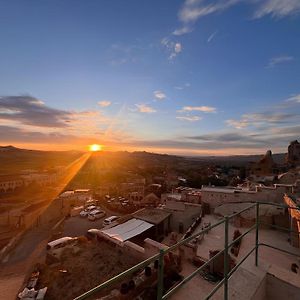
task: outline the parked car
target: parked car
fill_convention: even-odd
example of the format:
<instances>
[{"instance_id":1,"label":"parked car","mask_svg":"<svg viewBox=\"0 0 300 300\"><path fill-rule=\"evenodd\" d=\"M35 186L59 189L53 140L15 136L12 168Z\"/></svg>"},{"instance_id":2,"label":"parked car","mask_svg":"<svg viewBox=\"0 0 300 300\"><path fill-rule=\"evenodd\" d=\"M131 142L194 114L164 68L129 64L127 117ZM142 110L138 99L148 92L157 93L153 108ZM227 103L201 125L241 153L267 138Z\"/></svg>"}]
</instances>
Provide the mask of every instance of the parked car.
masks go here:
<instances>
[{"instance_id":1,"label":"parked car","mask_svg":"<svg viewBox=\"0 0 300 300\"><path fill-rule=\"evenodd\" d=\"M62 248L68 245L72 245L76 243L77 242L77 238L67 237L63 237L56 240L50 241L47 245L47 250L53 250L57 249Z\"/></svg>"},{"instance_id":2,"label":"parked car","mask_svg":"<svg viewBox=\"0 0 300 300\"><path fill-rule=\"evenodd\" d=\"M103 221L103 225L105 226L109 225L113 222L117 220L119 217L117 216L112 216L107 218Z\"/></svg>"},{"instance_id":3,"label":"parked car","mask_svg":"<svg viewBox=\"0 0 300 300\"><path fill-rule=\"evenodd\" d=\"M87 217L91 211L92 212L94 210L99 209L94 205L92 205L85 208L85 209L80 212L80 216L83 217Z\"/></svg>"},{"instance_id":4,"label":"parked car","mask_svg":"<svg viewBox=\"0 0 300 300\"><path fill-rule=\"evenodd\" d=\"M94 220L99 219L105 216L106 215L104 211L98 210L95 210L91 211L88 215L88 219L91 221L96 221Z\"/></svg>"},{"instance_id":5,"label":"parked car","mask_svg":"<svg viewBox=\"0 0 300 300\"><path fill-rule=\"evenodd\" d=\"M100 230L98 229L89 229L86 234L86 236L89 240L96 239L98 236L100 232Z\"/></svg>"},{"instance_id":6,"label":"parked car","mask_svg":"<svg viewBox=\"0 0 300 300\"><path fill-rule=\"evenodd\" d=\"M73 216L78 216L83 209L85 207L81 206L77 206L79 207L73 207L70 212L70 216L72 217Z\"/></svg>"}]
</instances>

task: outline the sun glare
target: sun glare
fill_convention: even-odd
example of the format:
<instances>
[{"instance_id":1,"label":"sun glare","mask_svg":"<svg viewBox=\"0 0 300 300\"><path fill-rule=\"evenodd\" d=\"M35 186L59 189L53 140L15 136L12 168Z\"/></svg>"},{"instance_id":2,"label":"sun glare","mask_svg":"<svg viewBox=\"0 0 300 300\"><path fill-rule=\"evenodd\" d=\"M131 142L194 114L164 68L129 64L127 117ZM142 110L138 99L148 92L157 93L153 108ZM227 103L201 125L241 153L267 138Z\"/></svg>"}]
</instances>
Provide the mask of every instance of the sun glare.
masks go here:
<instances>
[{"instance_id":1,"label":"sun glare","mask_svg":"<svg viewBox=\"0 0 300 300\"><path fill-rule=\"evenodd\" d=\"M102 146L98 144L91 144L93 145L89 145L89 150L93 152L97 152L102 150Z\"/></svg>"}]
</instances>

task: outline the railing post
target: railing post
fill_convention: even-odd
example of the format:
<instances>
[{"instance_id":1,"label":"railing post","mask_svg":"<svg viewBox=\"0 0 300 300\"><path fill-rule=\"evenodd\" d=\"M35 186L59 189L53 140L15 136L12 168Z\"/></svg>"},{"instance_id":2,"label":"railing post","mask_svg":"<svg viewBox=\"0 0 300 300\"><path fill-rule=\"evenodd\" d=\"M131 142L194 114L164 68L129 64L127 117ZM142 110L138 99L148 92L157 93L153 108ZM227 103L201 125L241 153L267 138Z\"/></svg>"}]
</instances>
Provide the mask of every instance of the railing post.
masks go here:
<instances>
[{"instance_id":1,"label":"railing post","mask_svg":"<svg viewBox=\"0 0 300 300\"><path fill-rule=\"evenodd\" d=\"M228 257L228 228L229 220L228 216L225 216L225 234L224 251L224 300L228 300L228 264L229 266Z\"/></svg>"},{"instance_id":2,"label":"railing post","mask_svg":"<svg viewBox=\"0 0 300 300\"><path fill-rule=\"evenodd\" d=\"M259 202L257 202L256 205L256 240L255 257L255 266L258 266L258 256L259 240L259 235L258 237L259 231Z\"/></svg>"},{"instance_id":3,"label":"railing post","mask_svg":"<svg viewBox=\"0 0 300 300\"><path fill-rule=\"evenodd\" d=\"M164 250L162 249L160 249L160 253L158 263L158 269L157 286L157 300L161 300L163 296L163 288L164 270Z\"/></svg>"}]
</instances>

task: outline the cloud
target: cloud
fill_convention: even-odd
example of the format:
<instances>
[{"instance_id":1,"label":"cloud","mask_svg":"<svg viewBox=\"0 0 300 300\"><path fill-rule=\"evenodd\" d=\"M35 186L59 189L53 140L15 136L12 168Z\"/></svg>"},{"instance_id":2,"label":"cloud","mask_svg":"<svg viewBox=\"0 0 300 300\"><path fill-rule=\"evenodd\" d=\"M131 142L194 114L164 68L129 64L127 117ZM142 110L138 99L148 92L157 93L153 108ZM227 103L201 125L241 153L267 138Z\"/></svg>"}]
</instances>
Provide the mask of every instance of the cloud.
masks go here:
<instances>
[{"instance_id":1,"label":"cloud","mask_svg":"<svg viewBox=\"0 0 300 300\"><path fill-rule=\"evenodd\" d=\"M290 56L283 55L281 56L274 57L270 59L268 64L267 67L274 67L279 64L290 62L294 60L294 57Z\"/></svg>"},{"instance_id":2,"label":"cloud","mask_svg":"<svg viewBox=\"0 0 300 300\"><path fill-rule=\"evenodd\" d=\"M157 111L153 108L145 104L135 104L135 105L138 109L139 112L144 113L153 113Z\"/></svg>"},{"instance_id":3,"label":"cloud","mask_svg":"<svg viewBox=\"0 0 300 300\"><path fill-rule=\"evenodd\" d=\"M209 37L208 36L207 43L209 43L214 39L218 32L219 31L217 31L213 32Z\"/></svg>"},{"instance_id":4,"label":"cloud","mask_svg":"<svg viewBox=\"0 0 300 300\"><path fill-rule=\"evenodd\" d=\"M257 143L262 143L262 140L259 139L260 135L249 133L245 135L238 132L222 132L220 133L216 133L206 134L195 136L187 137L188 139L200 141L205 141L226 142L249 142L249 141Z\"/></svg>"},{"instance_id":5,"label":"cloud","mask_svg":"<svg viewBox=\"0 0 300 300\"><path fill-rule=\"evenodd\" d=\"M153 92L155 99L160 100L164 100L166 98L166 94L164 92L160 91L154 91L154 94Z\"/></svg>"},{"instance_id":6,"label":"cloud","mask_svg":"<svg viewBox=\"0 0 300 300\"><path fill-rule=\"evenodd\" d=\"M245 128L249 126L249 122L246 120L238 120L228 119L230 120L226 120L225 122L228 126L233 127L237 129L241 129Z\"/></svg>"},{"instance_id":7,"label":"cloud","mask_svg":"<svg viewBox=\"0 0 300 300\"><path fill-rule=\"evenodd\" d=\"M266 1L261 1L261 3L257 10L256 10L254 14L254 18L260 18L270 14L271 17L282 18L288 16L295 15L299 13L300 13L300 1L298 0L264 0Z\"/></svg>"},{"instance_id":8,"label":"cloud","mask_svg":"<svg viewBox=\"0 0 300 300\"><path fill-rule=\"evenodd\" d=\"M31 96L6 96L0 98L0 121L1 131L0 136L2 142L7 141L13 142L34 143L56 143L60 144L69 139L69 149L74 139L79 143L80 139L84 142L88 140L96 139L103 134L105 128L112 121L103 115L99 110L92 110L78 111L54 109L48 106L42 101ZM57 142L60 137L64 141Z\"/></svg>"},{"instance_id":9,"label":"cloud","mask_svg":"<svg viewBox=\"0 0 300 300\"><path fill-rule=\"evenodd\" d=\"M171 60L175 58L178 54L182 52L183 47L181 43L172 41L170 38L169 38L166 37L161 40L161 43L164 47L168 53L169 55L169 59Z\"/></svg>"},{"instance_id":10,"label":"cloud","mask_svg":"<svg viewBox=\"0 0 300 300\"><path fill-rule=\"evenodd\" d=\"M53 127L60 128L67 127L69 122L71 122L72 118L72 113L64 110L55 109L47 106L40 100L30 96L2 96L0 99L0 120L9 120L21 123L27 125L43 127Z\"/></svg>"},{"instance_id":11,"label":"cloud","mask_svg":"<svg viewBox=\"0 0 300 300\"><path fill-rule=\"evenodd\" d=\"M0 125L0 129L1 141L16 143L22 142L31 143L41 143L58 144L70 142L70 139L80 139L77 137L72 135L64 134L57 132L48 132L32 131L10 126L4 126Z\"/></svg>"},{"instance_id":12,"label":"cloud","mask_svg":"<svg viewBox=\"0 0 300 300\"><path fill-rule=\"evenodd\" d=\"M219 11L222 11L234 5L239 2L241 1L239 0L228 0L214 1L214 3L211 2L213 1L193 0L186 0L183 5L183 6L179 12L179 20L186 24L191 23L196 21L200 18L210 14L215 13Z\"/></svg>"},{"instance_id":13,"label":"cloud","mask_svg":"<svg viewBox=\"0 0 300 300\"><path fill-rule=\"evenodd\" d=\"M98 105L102 107L107 107L111 105L112 103L113 102L106 100L102 100L104 101L100 101L99 100Z\"/></svg>"},{"instance_id":14,"label":"cloud","mask_svg":"<svg viewBox=\"0 0 300 300\"><path fill-rule=\"evenodd\" d=\"M281 137L266 135L264 134L258 135L248 132L241 134L223 131L225 132L213 132L209 134L194 136L182 136L168 140L152 140L134 141L135 145L146 147L159 147L169 149L179 149L189 153L196 151L202 152L205 150L208 155L212 155L216 149L219 154L224 154L224 152L230 155L236 154L254 153L264 152L272 145L277 148L285 149L291 139L291 136L287 137L281 136ZM223 150L219 152L220 148ZM231 151L224 151L228 149Z\"/></svg>"},{"instance_id":15,"label":"cloud","mask_svg":"<svg viewBox=\"0 0 300 300\"><path fill-rule=\"evenodd\" d=\"M174 47L175 54L176 52L177 54L181 52L182 51L182 47L181 43L176 43Z\"/></svg>"},{"instance_id":16,"label":"cloud","mask_svg":"<svg viewBox=\"0 0 300 300\"><path fill-rule=\"evenodd\" d=\"M259 127L263 127L276 125L288 123L295 121L295 119L299 118L299 114L279 113L274 113L266 112L264 113L260 113L246 114L242 115L241 119L240 120L236 120L230 119L225 121L225 122L228 126L233 127L237 129L243 129L252 126Z\"/></svg>"},{"instance_id":17,"label":"cloud","mask_svg":"<svg viewBox=\"0 0 300 300\"><path fill-rule=\"evenodd\" d=\"M253 14L254 18L261 18L269 14L272 17L281 18L293 15L300 14L300 0L259 0L261 1L254 0L250 1L238 0L185 0L183 4L178 13L178 18L181 23L181 26L173 32L173 35L181 35L189 33L193 31L193 25L200 19L206 16L222 12L232 7L241 3L248 5L255 5Z\"/></svg>"},{"instance_id":18,"label":"cloud","mask_svg":"<svg viewBox=\"0 0 300 300\"><path fill-rule=\"evenodd\" d=\"M192 32L193 30L192 28L187 26L184 26L178 29L174 30L172 34L176 36L178 36L186 34Z\"/></svg>"},{"instance_id":19,"label":"cloud","mask_svg":"<svg viewBox=\"0 0 300 300\"><path fill-rule=\"evenodd\" d=\"M284 101L288 102L291 102L300 103L300 94L296 94L298 95L293 95L289 97L289 98Z\"/></svg>"},{"instance_id":20,"label":"cloud","mask_svg":"<svg viewBox=\"0 0 300 300\"><path fill-rule=\"evenodd\" d=\"M284 136L291 135L297 137L299 137L300 127L300 125L296 125L294 126L287 126L279 128L272 128L272 133L275 134L286 135Z\"/></svg>"},{"instance_id":21,"label":"cloud","mask_svg":"<svg viewBox=\"0 0 300 300\"><path fill-rule=\"evenodd\" d=\"M198 116L176 116L176 119L183 121L187 121L192 122L198 121L202 119L202 117Z\"/></svg>"},{"instance_id":22,"label":"cloud","mask_svg":"<svg viewBox=\"0 0 300 300\"><path fill-rule=\"evenodd\" d=\"M178 90L182 90L191 86L191 84L190 83L186 83L183 85L173 87Z\"/></svg>"},{"instance_id":23,"label":"cloud","mask_svg":"<svg viewBox=\"0 0 300 300\"><path fill-rule=\"evenodd\" d=\"M208 113L212 113L216 112L216 108L215 107L205 106L185 106L178 112L194 111L198 111Z\"/></svg>"}]
</instances>

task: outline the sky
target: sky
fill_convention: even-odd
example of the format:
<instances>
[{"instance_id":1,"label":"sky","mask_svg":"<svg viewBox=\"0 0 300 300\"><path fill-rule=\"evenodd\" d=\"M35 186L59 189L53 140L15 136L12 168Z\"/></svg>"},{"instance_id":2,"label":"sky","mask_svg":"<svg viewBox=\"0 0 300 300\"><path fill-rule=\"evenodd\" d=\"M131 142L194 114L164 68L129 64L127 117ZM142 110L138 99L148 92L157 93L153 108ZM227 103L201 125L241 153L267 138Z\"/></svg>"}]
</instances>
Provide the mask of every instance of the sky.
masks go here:
<instances>
[{"instance_id":1,"label":"sky","mask_svg":"<svg viewBox=\"0 0 300 300\"><path fill-rule=\"evenodd\" d=\"M288 143L300 137L300 0L130 0L90 1L66 0L3 0L0 4L0 145L11 144L20 147L47 150L85 150L88 144L99 143L107 150L138 150L185 155L209 155L260 154L270 149L274 152L286 152Z\"/></svg>"}]
</instances>

